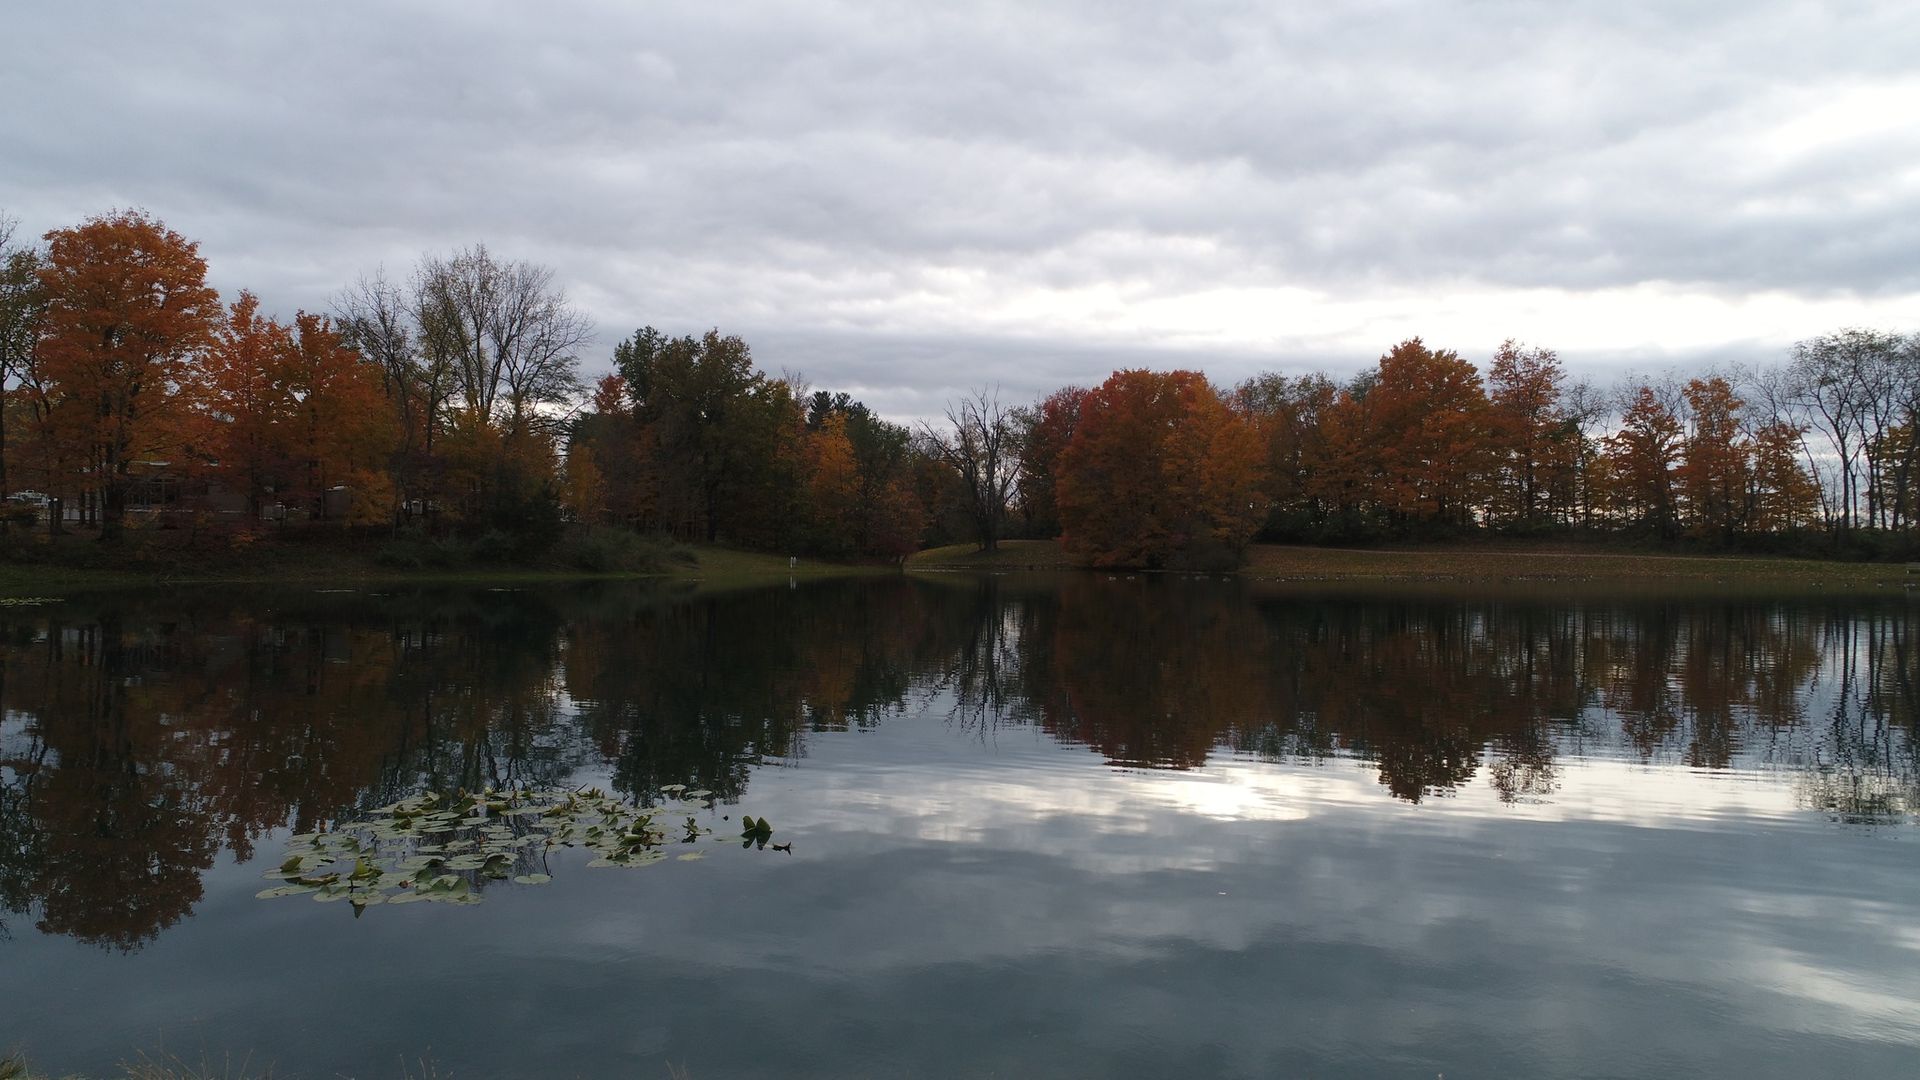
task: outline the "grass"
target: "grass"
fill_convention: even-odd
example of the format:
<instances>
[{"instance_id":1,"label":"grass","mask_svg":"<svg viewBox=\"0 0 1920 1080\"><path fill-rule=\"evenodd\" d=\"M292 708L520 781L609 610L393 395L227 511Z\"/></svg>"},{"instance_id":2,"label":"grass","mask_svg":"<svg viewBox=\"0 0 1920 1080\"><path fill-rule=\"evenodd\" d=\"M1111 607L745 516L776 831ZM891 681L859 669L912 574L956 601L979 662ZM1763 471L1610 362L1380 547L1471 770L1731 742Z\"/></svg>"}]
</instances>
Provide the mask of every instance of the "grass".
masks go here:
<instances>
[{"instance_id":1,"label":"grass","mask_svg":"<svg viewBox=\"0 0 1920 1080\"><path fill-rule=\"evenodd\" d=\"M703 590L736 588L787 580L889 574L899 571L1063 571L1083 568L1053 540L1007 540L992 554L967 543L934 548L910 556L901 568L889 563L848 563L802 557L791 567L787 556L706 545L661 545L665 554L644 570L594 572L552 563L528 565L473 560L445 566L403 567L382 564L375 549L289 543L157 568L150 554L146 564L73 566L52 562L0 563L0 597L43 596L79 590L202 584L523 584L587 580L653 580L694 585ZM1376 550L1254 544L1238 576L1273 583L1479 584L1658 585L1717 589L1735 587L1832 591L1900 588L1920 581L1905 574L1905 565L1744 556L1690 556L1557 547L1534 548L1513 543Z\"/></svg>"},{"instance_id":2,"label":"grass","mask_svg":"<svg viewBox=\"0 0 1920 1080\"><path fill-rule=\"evenodd\" d=\"M1643 582L1750 583L1853 586L1901 582L1906 576L1902 565L1740 556L1690 556L1550 550L1504 550L1448 549L1367 550L1255 545L1241 574L1264 580L1328 580Z\"/></svg>"},{"instance_id":3,"label":"grass","mask_svg":"<svg viewBox=\"0 0 1920 1080\"><path fill-rule=\"evenodd\" d=\"M950 545L925 550L908 557L906 567L911 570L967 569L1016 570L1064 570L1079 569L1080 565L1053 540L1002 540L995 552L984 552L973 543Z\"/></svg>"},{"instance_id":4,"label":"grass","mask_svg":"<svg viewBox=\"0 0 1920 1080\"><path fill-rule=\"evenodd\" d=\"M444 566L396 566L382 563L374 550L302 544L277 547L213 558L187 559L159 568L151 557L141 564L74 566L50 562L0 562L0 596L41 596L69 591L202 584L424 584L518 584L588 580L649 580L692 583L704 588L724 588L780 580L897 572L893 565L849 563L803 558L791 569L786 556L701 545L671 545L669 553L650 569L591 571L563 565L473 561Z\"/></svg>"},{"instance_id":5,"label":"grass","mask_svg":"<svg viewBox=\"0 0 1920 1080\"><path fill-rule=\"evenodd\" d=\"M199 1063L191 1063L172 1055L158 1057L142 1052L134 1060L121 1062L118 1075L126 1080L272 1080L275 1074L271 1068L261 1070L252 1068L247 1060L236 1062L229 1059L217 1063L205 1055ZM50 1075L34 1071L22 1054L15 1052L0 1059L0 1080L54 1080ZM73 1074L64 1074L60 1080L84 1080Z\"/></svg>"},{"instance_id":6,"label":"grass","mask_svg":"<svg viewBox=\"0 0 1920 1080\"><path fill-rule=\"evenodd\" d=\"M788 556L710 546L697 546L692 549L696 559L693 564L677 569L672 576L679 579L699 582L710 588L763 583L769 580L802 579L893 574L899 571L893 564L867 563L849 563L801 557L790 568Z\"/></svg>"},{"instance_id":7,"label":"grass","mask_svg":"<svg viewBox=\"0 0 1920 1080\"><path fill-rule=\"evenodd\" d=\"M1903 564L1863 563L1748 556L1689 556L1517 546L1424 547L1399 549L1356 549L1254 544L1237 576L1257 581L1278 583L1413 584L1560 584L1597 587L1639 585L1828 590L1885 589L1920 583L1920 576L1909 578ZM1003 541L996 553L981 552L971 543L921 551L907 561L909 570L1071 570L1080 566L1052 540Z\"/></svg>"}]
</instances>

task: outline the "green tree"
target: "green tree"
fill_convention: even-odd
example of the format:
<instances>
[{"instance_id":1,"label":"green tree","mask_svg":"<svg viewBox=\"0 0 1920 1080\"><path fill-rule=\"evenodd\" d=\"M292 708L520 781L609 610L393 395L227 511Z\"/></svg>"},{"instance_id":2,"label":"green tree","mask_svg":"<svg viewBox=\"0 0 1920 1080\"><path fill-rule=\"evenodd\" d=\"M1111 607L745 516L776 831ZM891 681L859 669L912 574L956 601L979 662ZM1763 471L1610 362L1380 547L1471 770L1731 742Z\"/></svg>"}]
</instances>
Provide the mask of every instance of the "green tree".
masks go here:
<instances>
[{"instance_id":1,"label":"green tree","mask_svg":"<svg viewBox=\"0 0 1920 1080\"><path fill-rule=\"evenodd\" d=\"M0 498L11 491L8 472L6 431L8 388L28 371L41 330L46 306L46 292L39 277L44 263L42 254L33 247L15 244L13 237L18 227L15 220L0 213Z\"/></svg>"}]
</instances>

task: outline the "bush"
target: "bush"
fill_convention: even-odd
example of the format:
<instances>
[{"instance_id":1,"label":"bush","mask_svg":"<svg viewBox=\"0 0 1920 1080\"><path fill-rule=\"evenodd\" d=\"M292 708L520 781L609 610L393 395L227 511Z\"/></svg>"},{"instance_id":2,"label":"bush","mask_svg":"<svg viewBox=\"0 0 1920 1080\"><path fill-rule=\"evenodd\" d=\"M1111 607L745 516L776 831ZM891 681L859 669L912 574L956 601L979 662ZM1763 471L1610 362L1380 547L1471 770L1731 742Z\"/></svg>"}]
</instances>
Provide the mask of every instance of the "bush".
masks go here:
<instances>
[{"instance_id":1,"label":"bush","mask_svg":"<svg viewBox=\"0 0 1920 1080\"><path fill-rule=\"evenodd\" d=\"M662 573L672 561L692 562L691 553L660 537L643 535L624 529L601 526L591 526L572 530L560 540L553 552L555 560L566 567L593 573Z\"/></svg>"},{"instance_id":2,"label":"bush","mask_svg":"<svg viewBox=\"0 0 1920 1080\"><path fill-rule=\"evenodd\" d=\"M463 553L466 559L485 565L494 565L524 561L529 556L536 553L541 545L534 544L526 538L513 535L499 529L488 529L467 544Z\"/></svg>"},{"instance_id":3,"label":"bush","mask_svg":"<svg viewBox=\"0 0 1920 1080\"><path fill-rule=\"evenodd\" d=\"M374 561L381 566L407 570L442 569L452 567L465 559L466 550L455 541L434 538L421 533L402 534L381 546L374 554Z\"/></svg>"},{"instance_id":4,"label":"bush","mask_svg":"<svg viewBox=\"0 0 1920 1080\"><path fill-rule=\"evenodd\" d=\"M1167 569L1179 571L1230 572L1237 569L1243 563L1243 551L1211 538L1200 538L1172 554L1167 561Z\"/></svg>"}]
</instances>

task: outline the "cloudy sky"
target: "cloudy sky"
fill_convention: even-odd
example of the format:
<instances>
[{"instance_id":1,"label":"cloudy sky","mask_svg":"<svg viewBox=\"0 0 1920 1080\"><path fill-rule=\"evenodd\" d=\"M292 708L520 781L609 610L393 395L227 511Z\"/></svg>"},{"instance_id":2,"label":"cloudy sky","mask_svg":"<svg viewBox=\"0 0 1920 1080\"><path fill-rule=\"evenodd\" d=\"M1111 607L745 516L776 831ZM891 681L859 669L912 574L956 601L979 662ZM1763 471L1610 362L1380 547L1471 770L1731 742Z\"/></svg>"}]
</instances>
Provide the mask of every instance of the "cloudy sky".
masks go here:
<instances>
[{"instance_id":1,"label":"cloudy sky","mask_svg":"<svg viewBox=\"0 0 1920 1080\"><path fill-rule=\"evenodd\" d=\"M981 4L727 3L153 4L26 1L7 4L0 51L0 206L36 233L115 206L142 206L199 242L221 289L253 288L273 310L324 309L343 283L380 265L402 276L420 254L483 240L500 254L547 263L601 330L585 367L604 371L612 343L643 323L680 333L714 326L746 336L763 366L861 396L896 416L925 415L966 386L997 383L1018 399L1127 366L1199 366L1224 382L1264 369L1354 371L1414 333L1480 360L1508 335L1556 348L1574 370L1608 380L1623 369L1776 358L1790 341L1853 323L1908 329L1920 322L1920 4L1698 0L1531 3L1133 3Z\"/></svg>"}]
</instances>

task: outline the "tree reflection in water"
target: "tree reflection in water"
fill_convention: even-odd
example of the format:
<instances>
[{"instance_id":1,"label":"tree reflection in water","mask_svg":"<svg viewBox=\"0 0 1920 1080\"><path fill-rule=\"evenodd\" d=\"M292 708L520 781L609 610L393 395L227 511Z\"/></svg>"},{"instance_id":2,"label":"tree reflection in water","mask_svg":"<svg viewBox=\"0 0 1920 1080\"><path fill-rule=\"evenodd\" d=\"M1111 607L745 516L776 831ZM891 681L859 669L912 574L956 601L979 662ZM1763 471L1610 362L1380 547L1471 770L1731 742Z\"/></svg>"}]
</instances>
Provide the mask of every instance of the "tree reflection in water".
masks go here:
<instances>
[{"instance_id":1,"label":"tree reflection in water","mask_svg":"<svg viewBox=\"0 0 1920 1080\"><path fill-rule=\"evenodd\" d=\"M686 783L738 800L758 763L804 758L810 733L869 727L925 712L975 736L1026 724L1127 768L1200 768L1216 753L1280 760L1360 759L1394 797L1418 803L1481 777L1507 802L1552 799L1563 753L1614 755L1673 767L1790 769L1802 804L1855 821L1906 817L1916 805L1914 612L1904 603L1637 600L1594 603L1263 595L1238 583L1084 577L888 579L702 597L642 587L214 597L166 594L91 597L0 616L0 908L38 929L122 950L136 948L193 911L203 876L223 849L244 860L268 829L302 830L421 791L511 785L555 786L603 776L636 804L657 802L663 784Z\"/></svg>"}]
</instances>

